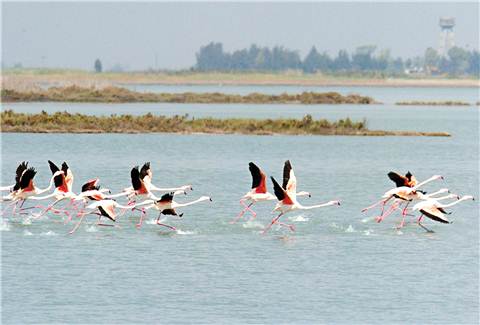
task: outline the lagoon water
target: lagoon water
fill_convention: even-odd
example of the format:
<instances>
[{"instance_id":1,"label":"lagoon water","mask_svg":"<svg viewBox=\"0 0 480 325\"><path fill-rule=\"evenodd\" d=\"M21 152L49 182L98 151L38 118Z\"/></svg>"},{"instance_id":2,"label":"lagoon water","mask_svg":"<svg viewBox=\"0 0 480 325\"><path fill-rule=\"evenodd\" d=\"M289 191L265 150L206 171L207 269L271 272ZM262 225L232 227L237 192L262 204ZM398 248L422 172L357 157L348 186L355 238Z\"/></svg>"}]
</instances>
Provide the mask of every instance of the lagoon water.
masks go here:
<instances>
[{"instance_id":1,"label":"lagoon water","mask_svg":"<svg viewBox=\"0 0 480 325\"><path fill-rule=\"evenodd\" d=\"M129 213L118 221L118 228L94 227L92 218L73 235L66 235L74 224L63 225L59 216L53 214L42 220L23 218L4 219L0 226L2 239L2 323L49 322L110 323L467 323L479 323L479 201L468 201L451 208L453 224L425 223L435 233L427 233L411 222L401 231L394 229L400 220L398 213L378 224L372 220L378 210L364 215L359 210L376 200L393 185L385 175L389 170L412 171L421 181L436 173L445 176L445 180L431 183L424 188L430 192L446 186L454 193L479 195L478 107L401 107L390 105L361 106L349 105L332 106L270 105L84 104L27 103L3 105L18 111L64 110L98 114L123 113L188 114L196 116L300 117L310 112L314 117L367 119L371 129L399 129L451 132L450 138L402 137L360 137L134 134L74 135L56 134L2 134L2 185L11 182L16 164L25 159L38 169L37 184L43 188L49 181L48 160L69 162L75 176L74 189L78 191L83 181L99 176L102 184L116 192L129 185L129 171L133 165L151 160L156 184L163 186L193 184L194 191L175 200L184 202L208 193L214 201L185 208L183 218L170 218L169 223L179 228L179 232L170 232L148 221L139 231L133 227L139 216ZM290 159L296 171L300 190L309 190L313 197L300 199L306 206L339 198L342 206L288 214L283 221L296 224L295 234L276 226L265 236L258 234L271 218L272 203L257 204L258 219L252 222L228 223L241 210L237 200L251 187L248 161L255 161L270 175L280 178L284 159ZM152 210L149 214L151 220L156 217Z\"/></svg>"}]
</instances>

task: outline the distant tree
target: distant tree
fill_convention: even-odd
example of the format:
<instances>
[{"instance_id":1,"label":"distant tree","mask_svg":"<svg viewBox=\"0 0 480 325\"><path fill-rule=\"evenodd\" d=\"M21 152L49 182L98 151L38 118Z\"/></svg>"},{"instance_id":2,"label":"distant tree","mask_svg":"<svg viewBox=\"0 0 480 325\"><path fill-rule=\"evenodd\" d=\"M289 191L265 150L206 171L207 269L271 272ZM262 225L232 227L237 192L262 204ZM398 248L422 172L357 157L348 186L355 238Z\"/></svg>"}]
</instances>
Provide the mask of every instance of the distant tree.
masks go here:
<instances>
[{"instance_id":1,"label":"distant tree","mask_svg":"<svg viewBox=\"0 0 480 325\"><path fill-rule=\"evenodd\" d=\"M425 70L429 73L431 73L439 70L440 57L435 49L434 49L430 47L425 50L424 60Z\"/></svg>"},{"instance_id":2,"label":"distant tree","mask_svg":"<svg viewBox=\"0 0 480 325\"><path fill-rule=\"evenodd\" d=\"M449 68L450 73L456 75L465 73L469 65L470 53L467 51L459 47L453 47L448 51L448 55L450 64L450 70Z\"/></svg>"},{"instance_id":3,"label":"distant tree","mask_svg":"<svg viewBox=\"0 0 480 325\"><path fill-rule=\"evenodd\" d=\"M100 60L101 59L96 58L98 59L95 60L94 67L96 73L101 73L102 71L102 64Z\"/></svg>"},{"instance_id":4,"label":"distant tree","mask_svg":"<svg viewBox=\"0 0 480 325\"><path fill-rule=\"evenodd\" d=\"M346 71L351 69L351 63L350 58L348 52L344 50L340 50L336 58L334 59L333 64L333 69L336 70L342 70Z\"/></svg>"},{"instance_id":5,"label":"distant tree","mask_svg":"<svg viewBox=\"0 0 480 325\"><path fill-rule=\"evenodd\" d=\"M354 67L359 70L372 70L376 67L374 67L374 62L372 59L372 55L376 48L376 46L368 45L364 46L357 47L356 51L352 58L352 62Z\"/></svg>"},{"instance_id":6,"label":"distant tree","mask_svg":"<svg viewBox=\"0 0 480 325\"><path fill-rule=\"evenodd\" d=\"M197 62L196 67L197 69L202 71L215 70L220 70L225 69L226 60L225 55L223 51L223 43L217 43L211 42L206 46L202 46L199 51L196 55Z\"/></svg>"},{"instance_id":7,"label":"distant tree","mask_svg":"<svg viewBox=\"0 0 480 325\"><path fill-rule=\"evenodd\" d=\"M319 68L320 55L316 49L314 45L308 54L305 58L302 64L302 68L304 72L309 73L313 73L320 69Z\"/></svg>"},{"instance_id":8,"label":"distant tree","mask_svg":"<svg viewBox=\"0 0 480 325\"><path fill-rule=\"evenodd\" d=\"M480 77L480 53L477 51L472 51L470 54L469 62L467 72L468 73L477 77Z\"/></svg>"}]
</instances>

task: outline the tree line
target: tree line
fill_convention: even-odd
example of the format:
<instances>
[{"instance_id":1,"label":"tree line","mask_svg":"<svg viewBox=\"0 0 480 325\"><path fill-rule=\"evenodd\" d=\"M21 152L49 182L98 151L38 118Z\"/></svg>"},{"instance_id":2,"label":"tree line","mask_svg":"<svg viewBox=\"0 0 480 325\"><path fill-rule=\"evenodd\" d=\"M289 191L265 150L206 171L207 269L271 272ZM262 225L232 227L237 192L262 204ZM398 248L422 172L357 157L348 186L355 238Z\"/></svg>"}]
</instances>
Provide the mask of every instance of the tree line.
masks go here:
<instances>
[{"instance_id":1,"label":"tree line","mask_svg":"<svg viewBox=\"0 0 480 325\"><path fill-rule=\"evenodd\" d=\"M424 55L406 59L392 56L389 50L377 51L376 46L369 45L357 47L353 53L349 53L345 50L340 50L336 56L331 56L326 52L319 52L314 45L307 55L302 59L298 51L288 49L281 46L270 47L260 47L254 44L247 48L234 51L230 53L224 51L222 43L212 42L200 48L196 55L196 64L192 69L199 71L272 71L301 70L306 73L314 73L318 72L329 73L366 73L371 72L392 75L412 73L463 75L470 75L479 76L480 61L479 51L470 51L457 47L450 49L447 56L440 56L435 49L429 48L425 51Z\"/></svg>"}]
</instances>

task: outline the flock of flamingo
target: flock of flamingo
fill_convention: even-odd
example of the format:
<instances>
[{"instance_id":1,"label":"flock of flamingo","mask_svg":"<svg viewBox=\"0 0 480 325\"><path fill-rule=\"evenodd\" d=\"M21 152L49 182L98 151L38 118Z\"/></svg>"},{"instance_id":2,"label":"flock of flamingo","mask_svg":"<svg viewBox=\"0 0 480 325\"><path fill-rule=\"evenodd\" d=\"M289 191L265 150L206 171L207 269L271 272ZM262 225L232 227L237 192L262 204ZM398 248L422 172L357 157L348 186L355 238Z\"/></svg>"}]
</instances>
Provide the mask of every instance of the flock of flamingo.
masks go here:
<instances>
[{"instance_id":1,"label":"flock of flamingo","mask_svg":"<svg viewBox=\"0 0 480 325\"><path fill-rule=\"evenodd\" d=\"M79 227L86 216L91 215L97 216L96 225L114 227L117 219L128 211L137 211L141 214L136 227L140 229L149 209L153 209L159 212L155 224L176 231L175 227L164 223L161 215L182 217L184 213L177 213L177 208L182 208L205 201L212 201L211 197L203 196L193 201L182 203L175 202L174 197L179 194L184 195L193 190L191 185L168 188L157 187L152 182L153 174L149 162L132 168L130 174L131 186L113 195L109 189L100 188L98 178L87 181L82 187L79 195L72 191L74 177L72 171L65 161L60 168L49 159L48 163L52 174L48 187L41 189L35 185L34 178L37 172L34 167L29 167L26 161L19 164L15 173L15 184L1 187L1 191L9 191L8 195L2 196L2 203L6 205L1 212L2 216L14 217L28 215L36 220L49 213L64 215L64 223L72 221L74 217L78 220L68 234L73 234ZM419 215L416 223L428 232L433 232L422 224L423 217L442 223L451 223L446 216L451 213L444 210L466 200L474 200L474 196L466 195L461 197L444 188L430 194L418 189L431 181L443 179L441 175L436 175L420 183L409 171L405 176L391 171L387 176L395 183L396 187L384 193L381 200L362 210L363 213L380 205L382 210L375 220L380 222L397 210L401 211L401 221L397 229L404 227L406 217L418 211ZM275 224L295 232L294 225L281 222L279 218L291 211L315 209L335 205L340 206L340 201L334 200L319 205L305 206L298 202L297 197L311 196L309 192L303 191L297 192L297 181L291 164L288 159L284 164L282 185L274 177L270 177L273 184L273 195L267 191L267 176L255 163L249 162L249 168L252 178L251 190L240 199L243 210L229 223L233 224L244 218L247 211L252 215L246 220L254 220L258 214L251 207L258 202L277 201L273 211L278 213L263 230L263 235ZM45 206L37 204L28 207L24 206L26 201L53 200L53 202ZM115 199L122 197L128 199L125 205L119 204ZM102 223L102 217L109 219L112 223ZM61 209L57 204L61 202L67 202ZM164 192L162 196L156 196L154 192ZM446 200L454 200L448 203L440 203ZM49 191L54 187L51 193L41 196ZM409 213L408 206L413 203ZM30 213L36 209L38 213Z\"/></svg>"}]
</instances>

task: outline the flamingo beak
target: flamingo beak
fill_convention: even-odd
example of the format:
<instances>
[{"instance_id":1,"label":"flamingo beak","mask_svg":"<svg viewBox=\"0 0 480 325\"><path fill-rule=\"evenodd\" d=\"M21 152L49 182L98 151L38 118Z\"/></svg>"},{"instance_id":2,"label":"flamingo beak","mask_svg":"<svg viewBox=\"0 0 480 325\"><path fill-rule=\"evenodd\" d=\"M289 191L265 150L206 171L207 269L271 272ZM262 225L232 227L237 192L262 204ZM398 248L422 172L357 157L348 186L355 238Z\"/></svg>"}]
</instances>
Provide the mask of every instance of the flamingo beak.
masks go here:
<instances>
[{"instance_id":1,"label":"flamingo beak","mask_svg":"<svg viewBox=\"0 0 480 325\"><path fill-rule=\"evenodd\" d=\"M209 201L212 202L213 202L212 198L209 198Z\"/></svg>"}]
</instances>

